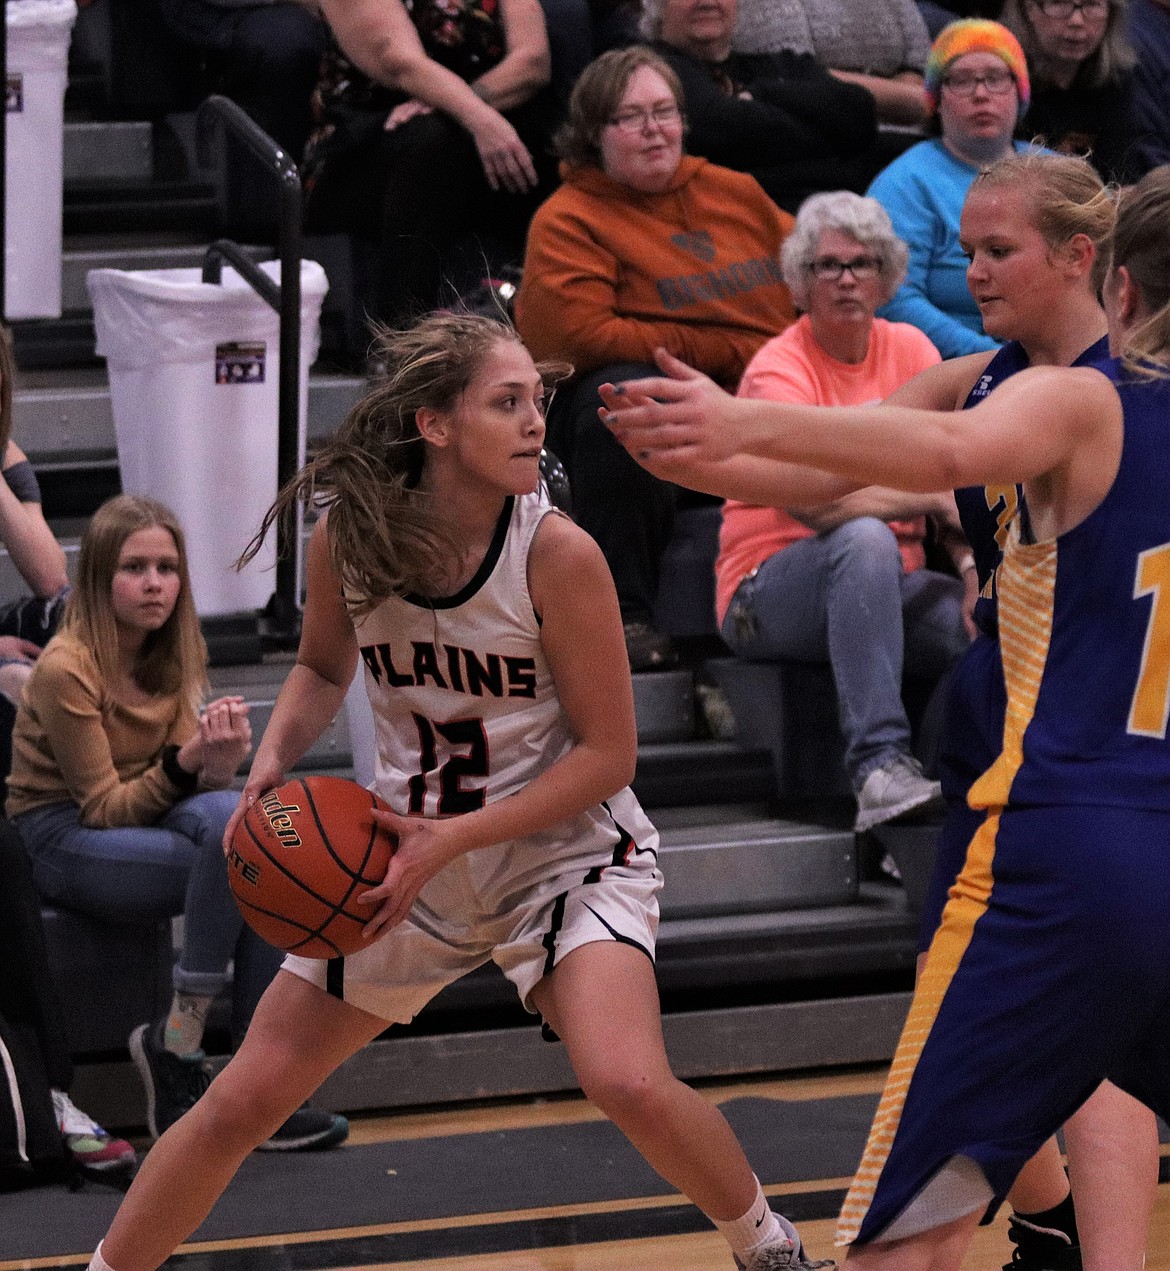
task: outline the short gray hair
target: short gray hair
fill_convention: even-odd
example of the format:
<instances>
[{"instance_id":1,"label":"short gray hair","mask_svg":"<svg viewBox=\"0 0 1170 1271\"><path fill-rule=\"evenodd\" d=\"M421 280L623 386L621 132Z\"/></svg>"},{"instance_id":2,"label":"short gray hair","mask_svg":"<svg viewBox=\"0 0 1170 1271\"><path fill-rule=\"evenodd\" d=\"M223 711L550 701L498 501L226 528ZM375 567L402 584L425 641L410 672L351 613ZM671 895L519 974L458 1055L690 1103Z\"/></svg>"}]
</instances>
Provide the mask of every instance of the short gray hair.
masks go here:
<instances>
[{"instance_id":1,"label":"short gray hair","mask_svg":"<svg viewBox=\"0 0 1170 1271\"><path fill-rule=\"evenodd\" d=\"M651 42L656 41L660 38L663 24L663 16L667 0L642 0L641 9L638 25L638 30L643 39Z\"/></svg>"},{"instance_id":2,"label":"short gray hair","mask_svg":"<svg viewBox=\"0 0 1170 1271\"><path fill-rule=\"evenodd\" d=\"M810 267L816 256L821 233L825 230L837 230L849 235L871 250L880 261L879 277L882 284L881 305L893 297L905 277L909 248L895 232L889 216L883 206L875 199L840 190L812 195L800 205L792 231L782 245L781 264L784 279L797 306L807 310L809 294L808 281Z\"/></svg>"}]
</instances>

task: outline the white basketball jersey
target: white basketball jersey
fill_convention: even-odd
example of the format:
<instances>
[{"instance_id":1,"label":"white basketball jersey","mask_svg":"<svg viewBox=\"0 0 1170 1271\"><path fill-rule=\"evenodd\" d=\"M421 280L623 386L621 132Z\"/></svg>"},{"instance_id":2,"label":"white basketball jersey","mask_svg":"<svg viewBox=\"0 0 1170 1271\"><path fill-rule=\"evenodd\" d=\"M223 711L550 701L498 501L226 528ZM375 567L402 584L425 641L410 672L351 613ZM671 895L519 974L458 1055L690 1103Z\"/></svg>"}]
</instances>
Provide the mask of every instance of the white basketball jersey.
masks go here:
<instances>
[{"instance_id":1,"label":"white basketball jersey","mask_svg":"<svg viewBox=\"0 0 1170 1271\"><path fill-rule=\"evenodd\" d=\"M483 564L462 591L449 598L393 597L355 623L376 730L375 790L392 808L403 814L433 817L468 812L518 791L568 751L573 742L540 641L540 629L529 592L527 570L531 541L543 517L556 511L538 494L508 497Z\"/></svg>"},{"instance_id":2,"label":"white basketball jersey","mask_svg":"<svg viewBox=\"0 0 1170 1271\"><path fill-rule=\"evenodd\" d=\"M444 600L392 597L355 624L377 736L374 789L399 813L431 817L468 812L518 791L555 763L574 743L540 643L540 627L529 595L527 569L531 541L543 517L555 511L540 493L507 499L486 558L474 577L458 594ZM532 988L566 956L583 945L612 939L641 949L653 960L662 876L657 867L658 836L628 786L605 801L533 834L457 857L426 883L406 920L338 965L289 955L284 967L373 1014L405 1023L443 986L492 957L516 985L528 1010Z\"/></svg>"}]
</instances>

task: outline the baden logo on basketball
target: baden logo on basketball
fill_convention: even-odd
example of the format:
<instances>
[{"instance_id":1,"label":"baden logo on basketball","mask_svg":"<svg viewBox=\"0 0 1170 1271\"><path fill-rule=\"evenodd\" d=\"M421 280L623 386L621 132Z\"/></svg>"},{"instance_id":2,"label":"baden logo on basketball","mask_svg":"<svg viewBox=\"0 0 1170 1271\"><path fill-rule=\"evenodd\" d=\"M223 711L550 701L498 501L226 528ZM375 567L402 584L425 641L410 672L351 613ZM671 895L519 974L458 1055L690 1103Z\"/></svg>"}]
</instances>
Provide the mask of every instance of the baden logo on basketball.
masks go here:
<instances>
[{"instance_id":1,"label":"baden logo on basketball","mask_svg":"<svg viewBox=\"0 0 1170 1271\"><path fill-rule=\"evenodd\" d=\"M278 793L274 791L262 796L260 800L261 807L270 826L283 846L293 848L301 846L302 841L294 825L291 814L299 814L302 808L296 804L286 805L282 803Z\"/></svg>"}]
</instances>

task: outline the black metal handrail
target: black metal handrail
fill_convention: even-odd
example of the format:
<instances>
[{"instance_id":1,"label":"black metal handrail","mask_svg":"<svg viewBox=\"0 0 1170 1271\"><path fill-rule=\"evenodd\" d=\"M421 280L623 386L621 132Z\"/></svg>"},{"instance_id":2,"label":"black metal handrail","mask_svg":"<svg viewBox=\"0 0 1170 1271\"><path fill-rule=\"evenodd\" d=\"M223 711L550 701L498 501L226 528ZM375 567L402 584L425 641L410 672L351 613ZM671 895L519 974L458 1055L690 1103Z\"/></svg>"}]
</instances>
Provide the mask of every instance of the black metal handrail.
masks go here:
<instances>
[{"instance_id":1,"label":"black metal handrail","mask_svg":"<svg viewBox=\"0 0 1170 1271\"><path fill-rule=\"evenodd\" d=\"M217 124L226 128L273 177L279 185L278 249L281 281L277 284L231 239L219 239L209 246L203 262L203 281L220 282L223 260L227 260L258 295L279 314L279 350L277 483L281 488L297 474L298 448L301 312L302 187L296 162L234 102L221 95L211 95L198 108L196 137L200 163L211 166L211 142ZM269 613L273 636L294 636L297 628L299 535L282 522L277 529L276 586Z\"/></svg>"},{"instance_id":2,"label":"black metal handrail","mask_svg":"<svg viewBox=\"0 0 1170 1271\"><path fill-rule=\"evenodd\" d=\"M218 285L222 282L222 265L225 261L230 264L263 300L279 314L281 309L281 285L264 272L239 244L229 239L216 239L206 250L202 264L202 282Z\"/></svg>"}]
</instances>

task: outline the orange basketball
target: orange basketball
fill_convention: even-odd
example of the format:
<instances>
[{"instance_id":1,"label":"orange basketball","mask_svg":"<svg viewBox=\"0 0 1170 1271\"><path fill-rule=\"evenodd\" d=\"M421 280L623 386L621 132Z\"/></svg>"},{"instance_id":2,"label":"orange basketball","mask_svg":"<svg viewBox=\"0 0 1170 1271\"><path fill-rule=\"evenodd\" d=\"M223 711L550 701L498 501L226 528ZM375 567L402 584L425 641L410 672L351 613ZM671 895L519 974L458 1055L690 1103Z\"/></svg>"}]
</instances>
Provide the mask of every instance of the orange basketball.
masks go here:
<instances>
[{"instance_id":1,"label":"orange basketball","mask_svg":"<svg viewBox=\"0 0 1170 1271\"><path fill-rule=\"evenodd\" d=\"M348 780L324 775L294 779L256 799L235 830L228 855L229 878L234 896L247 922L267 943L302 956L325 959L352 954L368 945L361 933L376 907L357 903L357 897L383 881L396 843L393 834L376 825L371 815L372 808L386 806L375 794Z\"/></svg>"}]
</instances>

